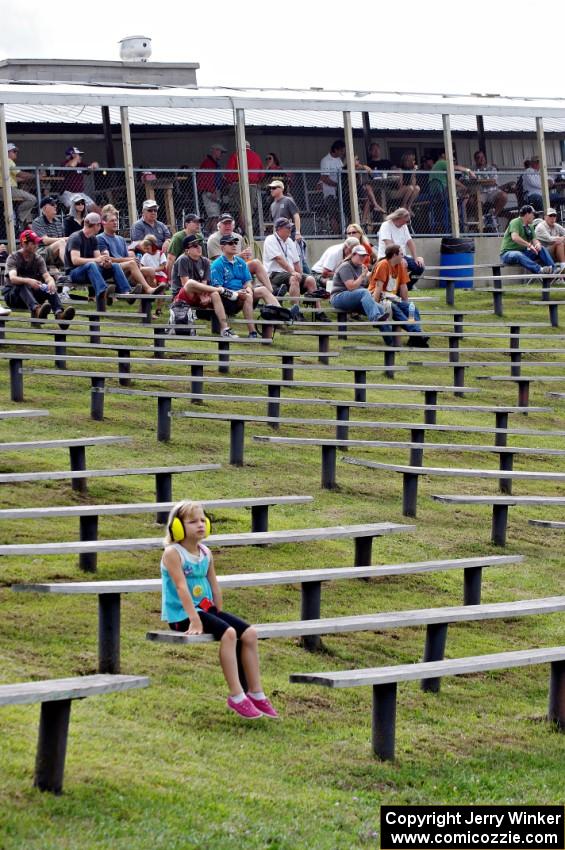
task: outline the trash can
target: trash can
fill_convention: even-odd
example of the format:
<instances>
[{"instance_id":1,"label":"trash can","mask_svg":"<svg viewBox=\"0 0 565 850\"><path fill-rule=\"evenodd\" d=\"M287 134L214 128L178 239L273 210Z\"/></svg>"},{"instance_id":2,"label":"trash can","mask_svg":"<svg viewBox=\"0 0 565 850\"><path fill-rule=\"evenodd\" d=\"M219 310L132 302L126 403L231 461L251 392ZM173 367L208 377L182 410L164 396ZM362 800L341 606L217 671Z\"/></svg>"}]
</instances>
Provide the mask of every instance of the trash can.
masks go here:
<instances>
[{"instance_id":1,"label":"trash can","mask_svg":"<svg viewBox=\"0 0 565 850\"><path fill-rule=\"evenodd\" d=\"M454 288L473 288L473 275L475 244L473 239L465 237L444 237L441 242L440 263L440 276L444 281L448 279L454 282ZM440 287L445 288L446 284L440 280ZM466 268L451 268L458 266L466 266Z\"/></svg>"}]
</instances>

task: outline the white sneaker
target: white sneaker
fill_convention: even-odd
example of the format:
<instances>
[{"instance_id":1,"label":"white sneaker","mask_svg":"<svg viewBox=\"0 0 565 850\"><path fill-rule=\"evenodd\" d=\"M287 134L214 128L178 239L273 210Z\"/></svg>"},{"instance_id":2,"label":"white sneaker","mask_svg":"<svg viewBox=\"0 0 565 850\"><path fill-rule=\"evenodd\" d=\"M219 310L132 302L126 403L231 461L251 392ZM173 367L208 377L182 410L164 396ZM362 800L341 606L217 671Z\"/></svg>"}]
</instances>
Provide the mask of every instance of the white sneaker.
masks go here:
<instances>
[{"instance_id":1,"label":"white sneaker","mask_svg":"<svg viewBox=\"0 0 565 850\"><path fill-rule=\"evenodd\" d=\"M230 328L228 327L221 331L221 332L220 336L224 338L228 338L235 339L240 337Z\"/></svg>"},{"instance_id":2,"label":"white sneaker","mask_svg":"<svg viewBox=\"0 0 565 850\"><path fill-rule=\"evenodd\" d=\"M0 316L7 316L11 314L11 310L5 307L1 306L0 307Z\"/></svg>"},{"instance_id":3,"label":"white sneaker","mask_svg":"<svg viewBox=\"0 0 565 850\"><path fill-rule=\"evenodd\" d=\"M554 272L554 267L552 266L544 266L540 268L540 273L543 274L553 274Z\"/></svg>"}]
</instances>

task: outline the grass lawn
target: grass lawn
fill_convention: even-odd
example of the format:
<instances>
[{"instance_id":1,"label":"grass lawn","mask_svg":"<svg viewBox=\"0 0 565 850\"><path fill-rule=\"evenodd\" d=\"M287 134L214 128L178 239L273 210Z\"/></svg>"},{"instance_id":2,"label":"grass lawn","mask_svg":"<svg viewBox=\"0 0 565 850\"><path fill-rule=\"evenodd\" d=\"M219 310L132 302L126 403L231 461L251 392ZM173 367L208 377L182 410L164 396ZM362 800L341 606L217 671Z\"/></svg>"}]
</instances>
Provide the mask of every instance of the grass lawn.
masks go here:
<instances>
[{"instance_id":1,"label":"grass lawn","mask_svg":"<svg viewBox=\"0 0 565 850\"><path fill-rule=\"evenodd\" d=\"M297 641L275 640L259 644L264 683L282 719L247 724L229 712L215 645L176 647L146 642L145 631L160 627L160 594L126 595L122 608L122 672L150 676L151 688L73 703L63 796L44 795L32 788L39 706L5 707L0 712L0 850L264 850L338 850L379 846L380 804L554 804L563 801L565 738L545 724L550 669L543 666L444 679L440 694L423 694L416 682L399 685L396 761L380 764L371 754L371 688L336 690L288 684L289 673L415 662L422 658L424 628L326 637L322 653L306 654ZM272 433L265 423L246 426L246 466L235 469L228 465L229 430L225 422L174 419L171 444L157 443L155 399L108 395L104 423L89 420L89 380L26 375L26 407L48 407L50 418L0 421L0 441L130 434L133 445L86 448L88 468L220 462L222 470L173 477L174 498L222 498L306 493L315 497L313 504L270 509L271 529L386 521L409 522L401 514L402 476L338 463L338 491L320 489L320 449L253 444L251 435ZM431 493L496 493L497 480L421 478L415 533L391 535L374 541L373 564L506 553L526 555L524 563L483 571L483 602L565 594L563 538L559 532L528 526L527 518L564 518L558 507L510 509L506 550L490 546L491 508L441 505L431 500ZM3 682L96 673L97 649L97 599L14 594L11 583L85 578L72 557L4 558L0 564L0 657ZM462 601L462 573L455 572L327 584L322 593L322 617L458 604ZM448 657L564 644L562 615L450 626L447 648ZM154 500L152 476L91 480L87 497L72 492L68 480L2 486L0 507ZM352 541L215 550L218 574L352 564ZM465 431L467 425L494 425L494 415L464 412L464 404L516 404L516 385L476 380L479 374L509 374L508 358L494 354L501 368L468 370L466 382L481 391L459 400L462 411L438 413L438 422L461 425L461 433L429 432L425 441L493 444L492 436ZM225 607L255 623L299 617L300 590L292 585L225 591ZM159 555L156 551L99 555L96 579L149 578L159 576ZM1 522L1 543L78 539L78 520ZM552 412L510 416L510 427L565 429L562 400L548 400L545 393L562 387L535 383L530 403L552 406ZM394 421L423 420L422 411L352 410L350 418L391 421L388 430L354 429L351 438L407 440L407 432L395 429ZM162 530L148 514L100 518L100 538L158 536ZM68 451L0 454L1 471L66 469ZM494 469L499 464L496 454L427 451L427 465ZM397 374L393 383L452 384L452 369L421 366ZM525 308L532 295L505 298L505 320L548 321L546 308ZM216 510L211 512L217 533L249 531L250 516L246 510ZM515 456L515 469L565 471L565 457ZM382 355L342 349L349 343L332 341L331 350L343 350L338 363L382 364ZM556 354L531 357L558 361L564 343L547 323L543 339L523 341L522 347L554 347ZM353 449L350 455L406 464L407 450ZM515 494L565 494L557 482L515 482ZM333 409L295 404L282 407L283 416L333 417ZM316 350L313 338L276 335L276 349ZM422 393L369 391L368 401L422 401ZM457 292L457 309L490 308L490 296ZM283 426L282 436L333 436L327 426ZM512 436L511 445L563 448L563 439ZM296 373L298 379L351 381L351 374L319 372L313 360L311 371ZM352 391L299 389L282 394L352 399ZM10 408L7 364L0 364L1 408ZM281 377L279 368L231 372L232 376ZM265 406L232 403L222 409L265 415ZM504 340L471 338L461 345L500 347ZM442 358L408 350L396 362ZM220 402L195 407L200 412L221 412ZM264 386L226 391L265 395ZM160 359L153 370L180 373ZM191 403L178 401L174 410L189 409ZM217 346L206 344L213 359Z\"/></svg>"}]
</instances>

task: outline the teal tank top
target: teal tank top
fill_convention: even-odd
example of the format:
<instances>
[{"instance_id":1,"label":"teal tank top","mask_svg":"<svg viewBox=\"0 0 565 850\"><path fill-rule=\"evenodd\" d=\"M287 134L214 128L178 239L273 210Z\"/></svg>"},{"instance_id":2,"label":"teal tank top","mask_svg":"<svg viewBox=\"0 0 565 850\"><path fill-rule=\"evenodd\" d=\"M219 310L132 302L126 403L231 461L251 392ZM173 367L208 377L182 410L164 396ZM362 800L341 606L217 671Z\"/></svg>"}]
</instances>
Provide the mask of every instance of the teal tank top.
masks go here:
<instances>
[{"instance_id":1,"label":"teal tank top","mask_svg":"<svg viewBox=\"0 0 565 850\"><path fill-rule=\"evenodd\" d=\"M188 589L195 606L198 610L203 599L208 599L212 604L213 600L212 590L207 575L211 558L211 551L205 546L199 543L199 555L194 556L178 543L171 544L179 554ZM188 614L184 608L178 595L176 587L164 564L161 559L160 569L162 582L162 620L169 622L179 622L188 618Z\"/></svg>"}]
</instances>

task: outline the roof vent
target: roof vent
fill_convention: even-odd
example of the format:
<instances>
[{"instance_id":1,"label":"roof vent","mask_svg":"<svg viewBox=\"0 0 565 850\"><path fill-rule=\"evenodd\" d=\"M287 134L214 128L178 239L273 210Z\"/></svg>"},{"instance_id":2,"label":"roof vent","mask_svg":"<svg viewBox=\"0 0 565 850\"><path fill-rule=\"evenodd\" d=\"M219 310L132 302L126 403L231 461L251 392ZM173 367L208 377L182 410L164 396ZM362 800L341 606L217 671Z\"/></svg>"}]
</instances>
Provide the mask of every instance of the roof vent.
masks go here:
<instances>
[{"instance_id":1,"label":"roof vent","mask_svg":"<svg viewBox=\"0 0 565 850\"><path fill-rule=\"evenodd\" d=\"M125 62L147 62L151 55L152 51L151 38L144 36L131 36L123 39L119 42L120 48L120 58Z\"/></svg>"}]
</instances>

